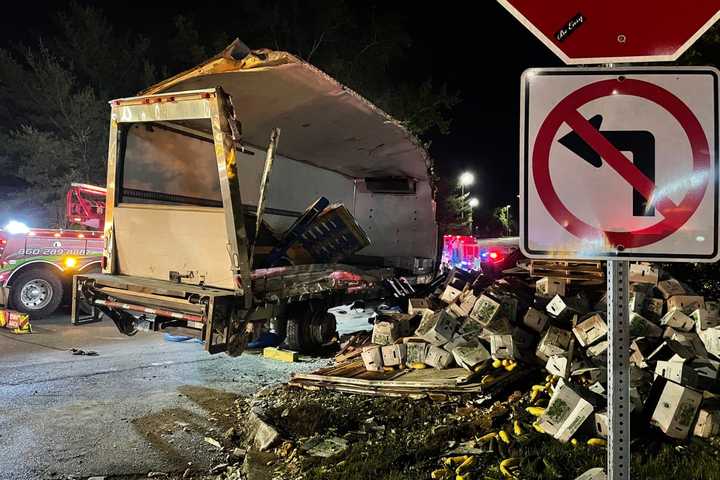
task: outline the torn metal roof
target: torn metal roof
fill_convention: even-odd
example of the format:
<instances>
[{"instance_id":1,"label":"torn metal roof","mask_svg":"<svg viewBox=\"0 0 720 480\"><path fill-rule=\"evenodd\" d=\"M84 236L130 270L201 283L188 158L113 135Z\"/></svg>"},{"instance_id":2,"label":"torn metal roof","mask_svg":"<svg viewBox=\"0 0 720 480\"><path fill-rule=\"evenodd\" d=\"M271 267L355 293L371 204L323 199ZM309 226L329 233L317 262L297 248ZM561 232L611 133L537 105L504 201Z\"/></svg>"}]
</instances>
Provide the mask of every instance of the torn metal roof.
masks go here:
<instances>
[{"instance_id":1,"label":"torn metal roof","mask_svg":"<svg viewBox=\"0 0 720 480\"><path fill-rule=\"evenodd\" d=\"M272 127L282 128L282 138L278 151L283 156L338 172L354 178L399 176L428 181L429 156L419 141L399 122L358 94L315 67L286 52L264 49L251 51L237 39L218 55L195 67L148 88L141 95L219 87L232 96L237 116L242 124L242 138L245 143L261 148L266 146Z\"/></svg>"}]
</instances>

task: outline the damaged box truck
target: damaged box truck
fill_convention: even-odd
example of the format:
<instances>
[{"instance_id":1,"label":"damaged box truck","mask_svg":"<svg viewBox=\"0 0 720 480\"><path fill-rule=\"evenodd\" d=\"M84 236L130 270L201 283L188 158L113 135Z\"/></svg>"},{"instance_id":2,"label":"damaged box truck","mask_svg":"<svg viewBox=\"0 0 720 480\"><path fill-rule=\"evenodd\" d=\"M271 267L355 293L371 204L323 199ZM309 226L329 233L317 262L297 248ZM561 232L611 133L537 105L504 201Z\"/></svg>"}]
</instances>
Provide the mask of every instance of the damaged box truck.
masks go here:
<instances>
[{"instance_id":1,"label":"damaged box truck","mask_svg":"<svg viewBox=\"0 0 720 480\"><path fill-rule=\"evenodd\" d=\"M138 329L189 332L201 337L209 353L241 354L249 338L269 322L277 322L291 347L322 345L334 332L335 322L327 309L351 298L378 294L384 280L398 273L429 282L439 255L429 157L421 145L403 126L356 93L309 64L285 52L249 49L237 40L224 51L204 63L141 92L139 96L111 101L106 212L102 273L75 276L72 321L78 324L108 316L123 334L133 335ZM81 315L87 305L95 307L91 318Z\"/></svg>"}]
</instances>

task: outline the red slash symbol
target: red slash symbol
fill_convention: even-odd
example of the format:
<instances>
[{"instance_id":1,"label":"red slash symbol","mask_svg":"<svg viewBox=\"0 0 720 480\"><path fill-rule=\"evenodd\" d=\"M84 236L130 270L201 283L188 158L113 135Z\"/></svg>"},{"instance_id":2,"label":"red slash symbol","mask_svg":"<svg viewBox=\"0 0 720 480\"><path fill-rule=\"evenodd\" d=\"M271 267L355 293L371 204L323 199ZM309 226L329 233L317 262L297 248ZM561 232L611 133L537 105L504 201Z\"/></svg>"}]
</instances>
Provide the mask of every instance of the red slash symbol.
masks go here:
<instances>
[{"instance_id":1,"label":"red slash symbol","mask_svg":"<svg viewBox=\"0 0 720 480\"><path fill-rule=\"evenodd\" d=\"M708 142L701 125L690 109L678 98L667 90L648 82L620 77L619 79L604 80L584 86L566 97L549 113L538 132L533 153L533 176L539 196L552 217L569 232L579 238L593 239L604 238L619 250L646 246L659 241L681 228L698 208L704 196L710 176L710 156ZM678 205L656 188L654 182L645 175L577 110L587 103L609 95L628 95L644 98L657 104L674 116L683 128L691 146L693 170L688 191ZM590 225L577 218L562 202L553 187L549 169L550 151L554 139L562 123L567 123L573 131L662 215L663 219L654 225L634 231L606 231Z\"/></svg>"}]
</instances>

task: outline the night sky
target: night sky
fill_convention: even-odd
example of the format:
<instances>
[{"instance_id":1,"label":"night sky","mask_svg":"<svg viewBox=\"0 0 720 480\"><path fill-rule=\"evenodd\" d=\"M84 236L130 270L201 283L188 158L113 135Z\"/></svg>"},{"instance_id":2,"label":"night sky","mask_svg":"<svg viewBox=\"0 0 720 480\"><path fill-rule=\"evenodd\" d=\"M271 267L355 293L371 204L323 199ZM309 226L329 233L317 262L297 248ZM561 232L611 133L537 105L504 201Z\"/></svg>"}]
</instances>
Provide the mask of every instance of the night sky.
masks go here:
<instances>
[{"instance_id":1,"label":"night sky","mask_svg":"<svg viewBox=\"0 0 720 480\"><path fill-rule=\"evenodd\" d=\"M558 66L562 63L529 32L496 2L485 0L469 8L468 2L391 2L388 7L407 15L407 28L413 39L413 46L407 51L408 63L392 75L405 76L417 74L426 77L429 70L436 83L446 82L451 91L457 91L463 100L451 112L452 122L450 135L430 133L431 153L442 176L452 180L464 169L475 171L477 181L471 192L480 199L482 208L489 209L510 203L516 213L518 186L518 128L520 77L523 70L530 67ZM179 2L170 6L144 2L102 3L98 4L119 28L125 26L141 33L167 28L176 14L181 13L193 18L201 33L212 28L215 16L227 3L206 0L197 4L202 8L187 8ZM64 2L36 2L15 2L12 15L8 12L0 18L3 47L18 42L34 44L38 35L49 29L57 9L65 9ZM249 45L257 49L265 45ZM235 34L242 39L242 31Z\"/></svg>"}]
</instances>

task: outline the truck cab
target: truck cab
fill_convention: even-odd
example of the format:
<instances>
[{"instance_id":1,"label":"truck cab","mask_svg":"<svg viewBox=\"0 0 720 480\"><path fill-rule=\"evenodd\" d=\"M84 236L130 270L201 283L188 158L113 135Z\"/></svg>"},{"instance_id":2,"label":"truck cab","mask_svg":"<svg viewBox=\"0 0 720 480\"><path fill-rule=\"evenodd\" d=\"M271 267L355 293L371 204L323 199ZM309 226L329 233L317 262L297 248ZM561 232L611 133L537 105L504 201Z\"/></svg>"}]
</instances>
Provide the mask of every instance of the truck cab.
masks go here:
<instances>
[{"instance_id":1,"label":"truck cab","mask_svg":"<svg viewBox=\"0 0 720 480\"><path fill-rule=\"evenodd\" d=\"M335 329L327 309L354 297L373 295L400 268L409 276L431 277L439 251L429 159L421 145L403 126L356 93L310 65L285 52L266 50L251 51L237 40L216 57L148 89L136 97L112 100L111 109L102 273L74 277L73 323L82 323L78 303L86 301L115 322L121 332L132 335L140 328L155 330L177 329L202 337L208 352L240 353L251 336L271 320L281 320L283 333L296 344L322 344ZM307 220L307 227L291 246L289 240Z\"/></svg>"}]
</instances>

